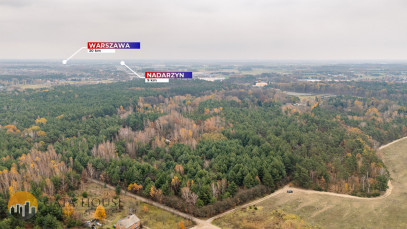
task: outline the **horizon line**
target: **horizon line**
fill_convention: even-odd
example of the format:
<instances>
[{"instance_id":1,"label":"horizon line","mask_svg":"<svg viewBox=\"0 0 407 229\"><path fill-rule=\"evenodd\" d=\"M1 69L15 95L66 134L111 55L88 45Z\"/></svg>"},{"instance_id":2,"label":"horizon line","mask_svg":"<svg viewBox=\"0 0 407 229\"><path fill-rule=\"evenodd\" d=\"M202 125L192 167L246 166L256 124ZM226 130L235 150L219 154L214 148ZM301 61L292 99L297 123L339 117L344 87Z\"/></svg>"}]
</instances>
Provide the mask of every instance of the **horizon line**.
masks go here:
<instances>
[{"instance_id":1,"label":"horizon line","mask_svg":"<svg viewBox=\"0 0 407 229\"><path fill-rule=\"evenodd\" d=\"M313 63L330 62L336 62L347 63L345 62L360 63L362 62L367 63L375 63L379 62L396 63L405 62L407 65L407 59L136 59L117 58L113 59L74 59L69 62L74 62L101 61L105 62L108 61L113 62L122 60L131 61L152 62L150 61L169 62L203 62L207 61L212 62L286 62L284 63L291 62L306 62L310 63L315 62ZM44 61L53 62L61 62L62 59L49 58L39 59L12 59L0 58L0 62L4 61L11 62L21 62L25 61L40 62Z\"/></svg>"}]
</instances>

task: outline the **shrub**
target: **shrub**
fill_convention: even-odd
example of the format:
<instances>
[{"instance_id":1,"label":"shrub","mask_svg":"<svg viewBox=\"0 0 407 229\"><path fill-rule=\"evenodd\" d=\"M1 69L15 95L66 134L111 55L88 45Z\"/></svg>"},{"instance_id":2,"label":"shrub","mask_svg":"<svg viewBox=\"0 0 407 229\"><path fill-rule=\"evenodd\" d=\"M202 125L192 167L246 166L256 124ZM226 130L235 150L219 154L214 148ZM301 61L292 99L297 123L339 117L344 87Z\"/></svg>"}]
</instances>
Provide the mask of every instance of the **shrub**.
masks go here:
<instances>
[{"instance_id":1,"label":"shrub","mask_svg":"<svg viewBox=\"0 0 407 229\"><path fill-rule=\"evenodd\" d=\"M83 199L84 198L87 198L88 196L87 192L85 190L82 194Z\"/></svg>"},{"instance_id":2,"label":"shrub","mask_svg":"<svg viewBox=\"0 0 407 229\"><path fill-rule=\"evenodd\" d=\"M247 202L257 197L262 196L270 192L270 189L269 189L263 185L258 185L253 188L240 191L240 192L236 193L235 197L225 199L221 201L216 201L215 203L200 207L198 206L199 200L197 202L197 206L187 203L179 197L175 196L164 196L162 200L164 204L168 206L176 209L193 215L197 217L209 217L226 211L236 206Z\"/></svg>"}]
</instances>

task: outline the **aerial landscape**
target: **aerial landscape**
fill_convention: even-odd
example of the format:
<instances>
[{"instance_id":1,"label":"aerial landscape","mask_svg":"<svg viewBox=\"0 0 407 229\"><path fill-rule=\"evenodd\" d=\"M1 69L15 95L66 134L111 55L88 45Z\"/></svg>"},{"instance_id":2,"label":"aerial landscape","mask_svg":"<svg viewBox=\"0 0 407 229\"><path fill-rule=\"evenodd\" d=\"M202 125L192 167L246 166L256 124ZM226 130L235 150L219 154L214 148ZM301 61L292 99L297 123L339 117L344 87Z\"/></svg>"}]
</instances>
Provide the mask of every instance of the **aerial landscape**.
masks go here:
<instances>
[{"instance_id":1,"label":"aerial landscape","mask_svg":"<svg viewBox=\"0 0 407 229\"><path fill-rule=\"evenodd\" d=\"M262 1L177 1L173 4L165 1L120 1L123 5L107 0L99 1L105 4L43 0L0 1L0 63L0 229L17 228L174 228L178 229L337 228L407 228L407 61L406 50L407 27L406 2L395 0L362 1L355 3L336 0L329 3L318 0ZM377 12L388 17L378 19ZM76 12L78 17L66 18Z\"/></svg>"}]
</instances>

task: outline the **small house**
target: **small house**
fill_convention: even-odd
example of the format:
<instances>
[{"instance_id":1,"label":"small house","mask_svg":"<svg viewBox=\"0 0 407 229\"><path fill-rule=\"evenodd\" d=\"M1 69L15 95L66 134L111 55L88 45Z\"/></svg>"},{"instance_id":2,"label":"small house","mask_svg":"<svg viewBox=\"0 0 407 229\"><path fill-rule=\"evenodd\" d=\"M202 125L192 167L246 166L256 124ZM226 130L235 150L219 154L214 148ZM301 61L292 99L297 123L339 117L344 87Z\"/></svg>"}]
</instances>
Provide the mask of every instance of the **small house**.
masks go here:
<instances>
[{"instance_id":1,"label":"small house","mask_svg":"<svg viewBox=\"0 0 407 229\"><path fill-rule=\"evenodd\" d=\"M141 228L141 224L140 220L136 215L132 214L124 218L119 220L116 224L116 229L137 229Z\"/></svg>"}]
</instances>

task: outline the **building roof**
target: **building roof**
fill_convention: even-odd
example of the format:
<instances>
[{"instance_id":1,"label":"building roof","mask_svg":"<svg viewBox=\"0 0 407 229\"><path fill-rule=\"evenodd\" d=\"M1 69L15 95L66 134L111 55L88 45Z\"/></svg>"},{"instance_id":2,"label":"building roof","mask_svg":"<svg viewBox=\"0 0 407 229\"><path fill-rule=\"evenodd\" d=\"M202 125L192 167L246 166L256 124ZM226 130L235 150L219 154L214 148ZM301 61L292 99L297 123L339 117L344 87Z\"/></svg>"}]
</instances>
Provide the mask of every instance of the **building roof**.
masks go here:
<instances>
[{"instance_id":1,"label":"building roof","mask_svg":"<svg viewBox=\"0 0 407 229\"><path fill-rule=\"evenodd\" d=\"M140 220L136 215L132 214L133 215L130 215L124 218L119 220L117 223L118 224L122 225L123 227L128 228L134 224L140 221Z\"/></svg>"}]
</instances>

